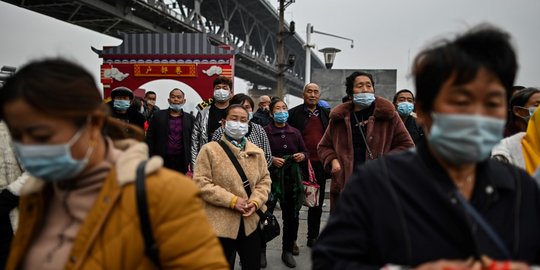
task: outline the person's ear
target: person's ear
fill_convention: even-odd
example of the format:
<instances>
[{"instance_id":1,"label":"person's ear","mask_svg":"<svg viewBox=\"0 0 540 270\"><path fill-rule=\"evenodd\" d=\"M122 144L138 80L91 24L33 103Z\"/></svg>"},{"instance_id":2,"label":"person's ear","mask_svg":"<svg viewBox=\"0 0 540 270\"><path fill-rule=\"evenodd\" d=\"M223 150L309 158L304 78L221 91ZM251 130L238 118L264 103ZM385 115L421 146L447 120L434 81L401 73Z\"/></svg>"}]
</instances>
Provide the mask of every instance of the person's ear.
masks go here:
<instances>
[{"instance_id":1,"label":"person's ear","mask_svg":"<svg viewBox=\"0 0 540 270\"><path fill-rule=\"evenodd\" d=\"M89 118L89 127L91 131L91 139L97 140L99 136L100 136L106 121L108 108L104 107L100 107L100 108L96 110L88 116Z\"/></svg>"},{"instance_id":2,"label":"person's ear","mask_svg":"<svg viewBox=\"0 0 540 270\"><path fill-rule=\"evenodd\" d=\"M423 126L426 132L430 130L433 121L432 117L431 112L426 112L423 108L422 104L418 101L415 106L417 118L416 120L418 125Z\"/></svg>"},{"instance_id":3,"label":"person's ear","mask_svg":"<svg viewBox=\"0 0 540 270\"><path fill-rule=\"evenodd\" d=\"M525 113L525 110L517 106L514 106L512 109L512 113L517 116L522 117L524 117L528 115L529 113L528 109Z\"/></svg>"}]
</instances>

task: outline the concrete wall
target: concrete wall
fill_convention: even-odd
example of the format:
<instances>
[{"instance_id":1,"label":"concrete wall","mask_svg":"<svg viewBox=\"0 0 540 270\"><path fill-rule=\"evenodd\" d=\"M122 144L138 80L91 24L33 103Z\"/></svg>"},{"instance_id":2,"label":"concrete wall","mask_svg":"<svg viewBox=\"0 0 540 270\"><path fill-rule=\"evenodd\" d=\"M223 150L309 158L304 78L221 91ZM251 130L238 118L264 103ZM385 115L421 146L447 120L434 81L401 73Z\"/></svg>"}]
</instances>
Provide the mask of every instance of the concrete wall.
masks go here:
<instances>
[{"instance_id":1,"label":"concrete wall","mask_svg":"<svg viewBox=\"0 0 540 270\"><path fill-rule=\"evenodd\" d=\"M375 83L375 94L390 99L391 101L397 89L397 70L393 69L386 69L382 70L380 69L368 70L354 69L356 70L348 69L314 69L311 74L312 82L317 83L321 89L321 98L327 101L334 107L342 102L342 99L345 95L345 85L346 77L355 71L361 71L369 73L373 75Z\"/></svg>"}]
</instances>

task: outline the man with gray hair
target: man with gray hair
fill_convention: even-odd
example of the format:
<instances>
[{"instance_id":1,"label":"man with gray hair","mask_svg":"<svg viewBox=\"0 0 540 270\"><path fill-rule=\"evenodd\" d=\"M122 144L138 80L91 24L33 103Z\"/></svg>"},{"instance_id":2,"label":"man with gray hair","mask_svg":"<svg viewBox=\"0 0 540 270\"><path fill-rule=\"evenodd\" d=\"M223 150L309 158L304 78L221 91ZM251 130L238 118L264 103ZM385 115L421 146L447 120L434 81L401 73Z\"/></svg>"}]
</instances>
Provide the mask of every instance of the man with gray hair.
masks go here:
<instances>
[{"instance_id":1,"label":"man with gray hair","mask_svg":"<svg viewBox=\"0 0 540 270\"><path fill-rule=\"evenodd\" d=\"M264 95L259 98L258 110L255 113L253 117L252 122L260 125L264 127L264 126L268 125L271 121L269 107L271 100L269 96L268 95Z\"/></svg>"},{"instance_id":2,"label":"man with gray hair","mask_svg":"<svg viewBox=\"0 0 540 270\"><path fill-rule=\"evenodd\" d=\"M328 125L330 110L319 104L321 94L320 87L314 83L309 83L304 87L303 94L304 103L289 110L289 116L288 123L293 127L297 128L302 134L304 142L309 153L309 160L312 166L317 182L320 186L319 199L319 205L315 207L310 207L308 211L308 227L307 246L312 247L319 234L322 209L324 198L326 179L330 177L325 171L322 163L319 158L317 151L317 146L321 139Z\"/></svg>"}]
</instances>

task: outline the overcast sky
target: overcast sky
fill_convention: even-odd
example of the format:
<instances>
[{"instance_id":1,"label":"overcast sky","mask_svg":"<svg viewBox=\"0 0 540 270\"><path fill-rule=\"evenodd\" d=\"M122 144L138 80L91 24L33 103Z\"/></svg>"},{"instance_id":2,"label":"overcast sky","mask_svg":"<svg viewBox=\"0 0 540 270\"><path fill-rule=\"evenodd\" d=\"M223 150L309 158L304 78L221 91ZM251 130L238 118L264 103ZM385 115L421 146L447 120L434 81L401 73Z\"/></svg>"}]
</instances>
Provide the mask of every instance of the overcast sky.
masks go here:
<instances>
[{"instance_id":1,"label":"overcast sky","mask_svg":"<svg viewBox=\"0 0 540 270\"><path fill-rule=\"evenodd\" d=\"M374 0L370 1L348 0L298 0L286 9L286 20L295 20L298 34L305 40L307 22L311 22L316 30L354 39L355 47L351 49L347 41L315 34L312 35L312 42L316 44L317 50L325 47L336 47L343 51L337 55L333 69L374 69L398 69L398 88L412 88L412 82L408 76L410 69L410 64L418 52L432 41L445 37L450 37L481 22L488 22L498 26L511 33L519 55L520 69L516 83L528 86L540 86L540 58L537 52L540 42L540 0L447 0ZM31 59L47 56L62 56L74 59L81 63L98 77L101 61L90 49L90 45L98 48L119 44L119 40L10 5L0 1L0 65L19 66ZM236 83L236 90L243 92L246 84ZM271 0L270 3L277 7L279 1Z\"/></svg>"},{"instance_id":2,"label":"overcast sky","mask_svg":"<svg viewBox=\"0 0 540 270\"><path fill-rule=\"evenodd\" d=\"M326 47L336 47L342 50L336 57L334 69L364 68L369 69L386 68L398 70L398 88L412 88L413 82L408 77L410 66L416 54L432 41L445 37L450 37L481 22L488 22L500 27L509 32L513 37L519 57L520 69L516 83L528 86L540 86L540 1L536 0L419 0L373 0L369 1L349 0L297 0L287 8L285 17L289 22L292 18L296 23L297 31L305 41L307 23L312 23L315 30L334 34L354 39L355 47L351 50L347 41L315 34L312 35L312 40L317 46L317 50ZM273 5L278 6L278 0L270 0Z\"/></svg>"}]
</instances>

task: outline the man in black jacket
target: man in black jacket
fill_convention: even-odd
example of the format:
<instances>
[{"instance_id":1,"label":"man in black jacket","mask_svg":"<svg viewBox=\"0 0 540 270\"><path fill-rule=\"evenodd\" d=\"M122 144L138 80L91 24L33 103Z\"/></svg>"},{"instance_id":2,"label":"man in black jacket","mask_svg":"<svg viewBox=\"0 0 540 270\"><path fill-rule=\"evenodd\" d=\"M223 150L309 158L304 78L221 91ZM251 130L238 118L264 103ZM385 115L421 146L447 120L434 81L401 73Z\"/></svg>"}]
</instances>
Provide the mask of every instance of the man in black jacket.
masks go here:
<instances>
[{"instance_id":1,"label":"man in black jacket","mask_svg":"<svg viewBox=\"0 0 540 270\"><path fill-rule=\"evenodd\" d=\"M176 88L169 93L169 108L155 112L150 122L146 139L149 149L150 156L157 155L161 156L164 161L164 166L168 168L185 174L188 170L188 165L190 160L191 138L193 126L195 119L192 115L183 111L182 108L186 101L184 92Z\"/></svg>"},{"instance_id":2,"label":"man in black jacket","mask_svg":"<svg viewBox=\"0 0 540 270\"><path fill-rule=\"evenodd\" d=\"M330 111L319 105L320 95L320 89L318 85L314 83L309 83L304 88L303 95L304 103L289 110L289 118L288 123L302 132L304 142L309 152L309 160L313 168L317 181L320 186L319 201L319 206L309 208L308 213L308 234L307 245L311 248L319 234L325 186L327 175L319 158L317 152L317 146L321 139L328 125Z\"/></svg>"}]
</instances>

